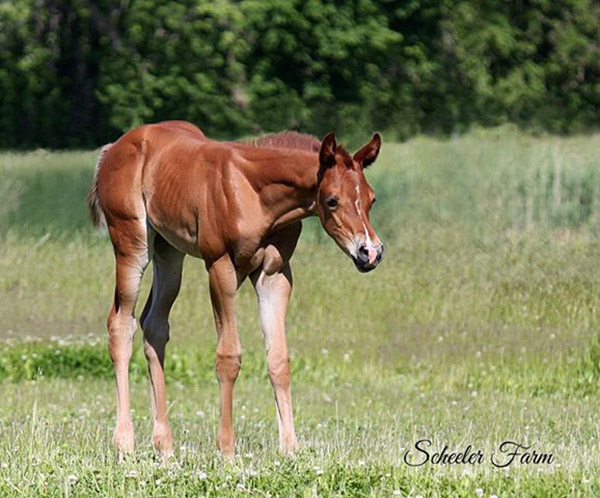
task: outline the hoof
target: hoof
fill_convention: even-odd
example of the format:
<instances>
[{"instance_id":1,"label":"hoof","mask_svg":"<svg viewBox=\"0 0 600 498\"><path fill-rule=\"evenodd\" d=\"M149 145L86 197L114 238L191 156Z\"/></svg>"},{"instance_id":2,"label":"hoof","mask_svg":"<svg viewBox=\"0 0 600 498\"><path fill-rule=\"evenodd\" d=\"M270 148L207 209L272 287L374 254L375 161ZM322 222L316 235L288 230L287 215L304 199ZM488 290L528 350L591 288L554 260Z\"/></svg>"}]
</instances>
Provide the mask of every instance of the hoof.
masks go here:
<instances>
[{"instance_id":1,"label":"hoof","mask_svg":"<svg viewBox=\"0 0 600 498\"><path fill-rule=\"evenodd\" d=\"M230 441L226 442L218 442L217 447L220 454L224 459L230 462L234 459L234 454L235 445L234 441Z\"/></svg>"},{"instance_id":2,"label":"hoof","mask_svg":"<svg viewBox=\"0 0 600 498\"><path fill-rule=\"evenodd\" d=\"M292 456L298 451L299 447L298 443L295 439L292 441L286 442L282 442L280 443L280 447L279 449L281 454L288 456Z\"/></svg>"},{"instance_id":3,"label":"hoof","mask_svg":"<svg viewBox=\"0 0 600 498\"><path fill-rule=\"evenodd\" d=\"M173 457L173 444L171 432L168 426L162 427L155 427L154 429L152 438L153 446L157 454L157 455L161 457L163 461L166 461L172 457Z\"/></svg>"},{"instance_id":4,"label":"hoof","mask_svg":"<svg viewBox=\"0 0 600 498\"><path fill-rule=\"evenodd\" d=\"M135 443L133 430L134 429L130 428L126 430L115 430L113 439L113 443L118 452L118 459L119 463L123 463L125 461L126 457L133 454L134 448Z\"/></svg>"},{"instance_id":5,"label":"hoof","mask_svg":"<svg viewBox=\"0 0 600 498\"><path fill-rule=\"evenodd\" d=\"M232 461L234 456L235 447L235 443L236 439L233 431L219 429L217 436L217 448L219 452L224 459L228 461Z\"/></svg>"},{"instance_id":6,"label":"hoof","mask_svg":"<svg viewBox=\"0 0 600 498\"><path fill-rule=\"evenodd\" d=\"M229 462L233 462L234 458L234 451L232 450L219 450L221 456L225 461Z\"/></svg>"}]
</instances>

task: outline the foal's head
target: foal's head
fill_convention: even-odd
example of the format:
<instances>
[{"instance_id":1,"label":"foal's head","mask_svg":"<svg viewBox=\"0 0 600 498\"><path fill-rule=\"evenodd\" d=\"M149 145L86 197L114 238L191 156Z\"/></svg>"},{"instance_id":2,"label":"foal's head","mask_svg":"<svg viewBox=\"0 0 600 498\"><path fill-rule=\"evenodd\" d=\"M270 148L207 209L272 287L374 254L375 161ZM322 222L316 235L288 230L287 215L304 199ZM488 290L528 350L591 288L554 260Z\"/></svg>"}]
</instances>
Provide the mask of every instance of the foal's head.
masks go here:
<instances>
[{"instance_id":1,"label":"foal's head","mask_svg":"<svg viewBox=\"0 0 600 498\"><path fill-rule=\"evenodd\" d=\"M334 133L330 133L322 141L319 153L319 161L317 205L318 214L324 228L346 254L351 257L359 271L368 272L375 268L382 258L384 250L383 246L372 226L369 217L369 212L375 200L374 190L368 185L363 170L376 160L381 146L381 137L376 133L370 141L352 156L341 146L337 145Z\"/></svg>"}]
</instances>

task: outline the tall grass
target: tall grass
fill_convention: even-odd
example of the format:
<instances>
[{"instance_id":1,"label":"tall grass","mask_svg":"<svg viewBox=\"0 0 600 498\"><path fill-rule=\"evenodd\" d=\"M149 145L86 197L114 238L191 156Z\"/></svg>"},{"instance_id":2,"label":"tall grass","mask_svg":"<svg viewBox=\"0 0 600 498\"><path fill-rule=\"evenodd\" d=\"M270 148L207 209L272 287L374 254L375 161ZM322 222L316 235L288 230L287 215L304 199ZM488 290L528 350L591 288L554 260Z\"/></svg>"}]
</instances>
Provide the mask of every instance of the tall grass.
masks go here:
<instances>
[{"instance_id":1,"label":"tall grass","mask_svg":"<svg viewBox=\"0 0 600 498\"><path fill-rule=\"evenodd\" d=\"M577 349L588 343L599 325L597 216L600 136L569 138L536 138L506 130L479 132L446 142L422 138L403 144L384 144L380 160L366 171L379 199L372 212L373 222L389 250L380 269L366 276L358 274L322 230L317 219L306 220L301 243L294 259L296 286L288 321L292 347L303 355L323 348L344 352L353 351L392 365L414 358L449 358L498 350L516 354L522 347L540 354L557 353L568 347ZM3 207L0 288L5 298L0 301L0 337L27 337L102 334L113 285L112 251L107 236L93 231L86 218L85 196L93 175L95 152L57 153L0 154L0 189L11 193ZM204 270L191 258L186 259L183 289L172 313L173 343L211 350L215 339ZM238 306L242 336L250 349L262 349L253 290L243 287ZM141 301L146 297L150 274L145 278ZM339 333L322 334L325 328ZM507 342L506 326L513 340ZM552 341L543 339L553 333Z\"/></svg>"},{"instance_id":2,"label":"tall grass","mask_svg":"<svg viewBox=\"0 0 600 498\"><path fill-rule=\"evenodd\" d=\"M526 136L508 128L475 132L466 136L445 141L421 138L402 144L385 143L377 163L367 170L367 175L377 194L378 202L372 215L386 239L398 238L407 228L422 228L428 230L433 226L463 227L471 231L489 231L547 229L585 229L594 232L600 217L600 158L597 153L600 142L600 135L568 138ZM50 232L54 234L80 232L91 233L85 210L85 195L91 183L97 151L72 153L54 153L41 150L30 153L7 153L0 155L2 205L0 213L0 235L10 232L23 236L41 237ZM315 220L308 220L306 236L312 241L326 239Z\"/></svg>"}]
</instances>

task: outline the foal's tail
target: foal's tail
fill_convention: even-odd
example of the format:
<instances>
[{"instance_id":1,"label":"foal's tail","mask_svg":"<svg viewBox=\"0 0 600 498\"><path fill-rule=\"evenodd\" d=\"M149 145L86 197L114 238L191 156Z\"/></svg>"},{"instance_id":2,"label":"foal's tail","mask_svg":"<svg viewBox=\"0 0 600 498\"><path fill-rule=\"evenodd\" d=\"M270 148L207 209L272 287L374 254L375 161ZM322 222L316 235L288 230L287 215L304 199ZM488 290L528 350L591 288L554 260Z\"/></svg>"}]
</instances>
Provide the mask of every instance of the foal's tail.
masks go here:
<instances>
[{"instance_id":1,"label":"foal's tail","mask_svg":"<svg viewBox=\"0 0 600 498\"><path fill-rule=\"evenodd\" d=\"M108 151L112 146L114 144L107 144L102 147L96 163L93 183L87 198L88 211L93 224L97 228L106 226L106 221L105 216L100 205L98 193L98 171Z\"/></svg>"}]
</instances>

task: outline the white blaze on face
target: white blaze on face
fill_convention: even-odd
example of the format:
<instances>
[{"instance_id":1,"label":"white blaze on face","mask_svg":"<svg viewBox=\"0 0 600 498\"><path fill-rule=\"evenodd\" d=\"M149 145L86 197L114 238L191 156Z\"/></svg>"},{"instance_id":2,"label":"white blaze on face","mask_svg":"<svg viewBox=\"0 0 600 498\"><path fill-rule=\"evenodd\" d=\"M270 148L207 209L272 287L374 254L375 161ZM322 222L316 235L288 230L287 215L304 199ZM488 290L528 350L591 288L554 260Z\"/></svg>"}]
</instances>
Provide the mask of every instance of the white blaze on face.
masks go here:
<instances>
[{"instance_id":1,"label":"white blaze on face","mask_svg":"<svg viewBox=\"0 0 600 498\"><path fill-rule=\"evenodd\" d=\"M370 237L369 232L361 212L361 201L359 185L357 184L355 187L357 195L355 202L355 206L359 217L362 220L365 237L365 246L368 252L368 264L372 265L376 262L377 254L377 250ZM355 243L358 247L360 245L360 241L355 239Z\"/></svg>"}]
</instances>

